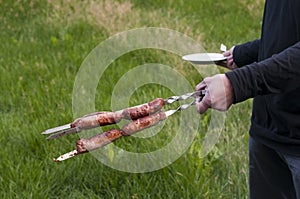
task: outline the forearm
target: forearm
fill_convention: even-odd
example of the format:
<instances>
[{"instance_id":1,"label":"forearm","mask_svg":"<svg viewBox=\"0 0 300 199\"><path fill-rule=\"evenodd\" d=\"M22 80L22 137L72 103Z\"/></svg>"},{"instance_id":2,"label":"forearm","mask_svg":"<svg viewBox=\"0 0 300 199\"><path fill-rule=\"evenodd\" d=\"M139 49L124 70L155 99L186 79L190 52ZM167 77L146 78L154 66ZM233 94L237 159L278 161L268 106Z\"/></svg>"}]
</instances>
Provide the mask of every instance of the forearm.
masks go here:
<instances>
[{"instance_id":1,"label":"forearm","mask_svg":"<svg viewBox=\"0 0 300 199\"><path fill-rule=\"evenodd\" d=\"M258 95L272 94L276 94L295 89L300 87L300 41L296 44L288 48L280 53L275 55L270 58L260 62L256 63L256 62L246 66L227 73L226 74L230 81L231 81L234 93L234 103L240 102Z\"/></svg>"},{"instance_id":2,"label":"forearm","mask_svg":"<svg viewBox=\"0 0 300 199\"><path fill-rule=\"evenodd\" d=\"M239 45L235 46L233 54L233 59L235 63L238 67L241 67L250 64L254 62L257 62L258 58L258 53L259 49L260 41L259 39Z\"/></svg>"}]
</instances>

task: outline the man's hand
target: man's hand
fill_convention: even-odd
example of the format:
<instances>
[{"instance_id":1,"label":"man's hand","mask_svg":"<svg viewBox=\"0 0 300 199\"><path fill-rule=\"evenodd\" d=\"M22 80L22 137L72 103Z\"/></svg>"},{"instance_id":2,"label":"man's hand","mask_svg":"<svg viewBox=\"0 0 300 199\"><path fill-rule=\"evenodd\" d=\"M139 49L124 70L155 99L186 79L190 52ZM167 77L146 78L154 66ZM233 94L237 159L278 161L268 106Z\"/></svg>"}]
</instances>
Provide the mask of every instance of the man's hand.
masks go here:
<instances>
[{"instance_id":1,"label":"man's hand","mask_svg":"<svg viewBox=\"0 0 300 199\"><path fill-rule=\"evenodd\" d=\"M224 56L228 58L227 59L226 61L220 61L216 62L216 64L222 66L231 70L238 68L236 67L238 66L234 63L233 56L233 52L235 47L234 45L231 49L223 53Z\"/></svg>"},{"instance_id":2,"label":"man's hand","mask_svg":"<svg viewBox=\"0 0 300 199\"><path fill-rule=\"evenodd\" d=\"M221 111L225 111L229 109L233 102L233 91L230 80L227 78L225 74L217 74L212 77L208 77L206 78L200 83L196 86L196 90L206 90L206 93L202 100L203 101L197 102L196 107L199 113L201 114L205 112L208 108L212 108Z\"/></svg>"}]
</instances>

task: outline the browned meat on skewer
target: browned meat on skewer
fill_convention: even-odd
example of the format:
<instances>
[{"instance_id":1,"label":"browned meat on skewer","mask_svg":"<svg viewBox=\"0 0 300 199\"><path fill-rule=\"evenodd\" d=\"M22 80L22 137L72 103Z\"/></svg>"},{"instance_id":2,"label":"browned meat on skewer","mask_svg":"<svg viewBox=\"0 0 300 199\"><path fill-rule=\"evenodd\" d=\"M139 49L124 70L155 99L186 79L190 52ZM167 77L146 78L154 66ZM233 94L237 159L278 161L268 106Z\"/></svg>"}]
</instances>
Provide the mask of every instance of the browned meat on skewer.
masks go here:
<instances>
[{"instance_id":1,"label":"browned meat on skewer","mask_svg":"<svg viewBox=\"0 0 300 199\"><path fill-rule=\"evenodd\" d=\"M140 118L125 125L122 129L123 130L114 129L104 132L87 139L86 138L82 138L77 141L76 146L76 150L75 150L63 155L56 159L54 159L55 162L59 162L74 156L94 150L102 147L114 141L122 136L126 136L131 135L145 129L155 125L166 118L166 114L164 112L160 112L141 118Z\"/></svg>"},{"instance_id":2,"label":"browned meat on skewer","mask_svg":"<svg viewBox=\"0 0 300 199\"><path fill-rule=\"evenodd\" d=\"M119 138L123 135L128 136L155 125L166 118L166 116L164 112L160 112L155 114L141 118L138 119L125 125L122 129L123 130L114 129L104 132L87 139L85 138L81 138L81 139L77 141L77 149L78 153L83 153L89 151L91 151L104 146L114 141Z\"/></svg>"}]
</instances>

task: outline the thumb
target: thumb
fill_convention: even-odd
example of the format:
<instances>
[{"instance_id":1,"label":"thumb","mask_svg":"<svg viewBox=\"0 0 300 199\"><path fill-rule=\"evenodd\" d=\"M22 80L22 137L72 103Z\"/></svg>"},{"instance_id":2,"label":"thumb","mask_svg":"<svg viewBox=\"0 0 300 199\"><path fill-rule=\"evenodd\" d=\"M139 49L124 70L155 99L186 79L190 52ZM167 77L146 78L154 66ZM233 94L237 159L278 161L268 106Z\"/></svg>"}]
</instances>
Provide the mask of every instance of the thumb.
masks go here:
<instances>
[{"instance_id":1,"label":"thumb","mask_svg":"<svg viewBox=\"0 0 300 199\"><path fill-rule=\"evenodd\" d=\"M231 55L231 52L229 51L227 51L223 53L223 56L227 57Z\"/></svg>"}]
</instances>

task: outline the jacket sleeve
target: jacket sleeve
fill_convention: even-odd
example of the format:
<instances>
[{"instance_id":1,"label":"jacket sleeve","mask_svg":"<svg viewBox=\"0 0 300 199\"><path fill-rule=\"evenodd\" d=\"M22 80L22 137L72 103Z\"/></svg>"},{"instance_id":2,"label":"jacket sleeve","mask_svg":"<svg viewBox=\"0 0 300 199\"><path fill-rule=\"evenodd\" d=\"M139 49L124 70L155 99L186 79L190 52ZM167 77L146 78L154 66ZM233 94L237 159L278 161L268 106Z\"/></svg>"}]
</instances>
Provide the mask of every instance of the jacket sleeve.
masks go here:
<instances>
[{"instance_id":1,"label":"jacket sleeve","mask_svg":"<svg viewBox=\"0 0 300 199\"><path fill-rule=\"evenodd\" d=\"M254 62L257 62L258 58L258 52L259 50L260 40L258 39L256 40L239 45L235 46L233 54L233 58L235 63L238 67L241 67L250 64Z\"/></svg>"},{"instance_id":2,"label":"jacket sleeve","mask_svg":"<svg viewBox=\"0 0 300 199\"><path fill-rule=\"evenodd\" d=\"M226 73L226 75L229 79L231 81L234 92L234 104L256 96L258 95L275 94L286 92L293 90L300 87L300 41L294 45L286 49L280 53L272 56L272 57L257 63L255 62L249 65L234 70Z\"/></svg>"}]
</instances>

